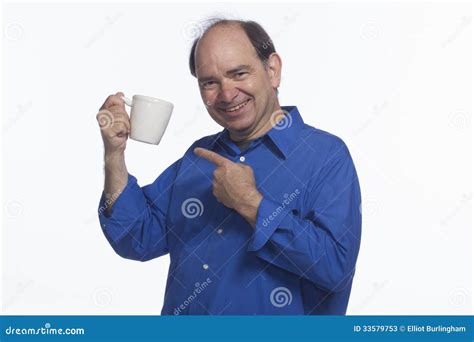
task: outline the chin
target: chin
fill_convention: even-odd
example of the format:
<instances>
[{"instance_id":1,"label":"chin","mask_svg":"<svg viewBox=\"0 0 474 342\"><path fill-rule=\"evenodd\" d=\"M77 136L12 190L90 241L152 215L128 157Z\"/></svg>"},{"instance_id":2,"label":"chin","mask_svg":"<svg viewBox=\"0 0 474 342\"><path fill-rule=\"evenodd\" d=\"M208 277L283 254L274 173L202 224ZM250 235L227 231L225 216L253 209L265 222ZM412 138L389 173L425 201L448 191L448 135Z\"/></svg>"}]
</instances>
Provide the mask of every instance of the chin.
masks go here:
<instances>
[{"instance_id":1,"label":"chin","mask_svg":"<svg viewBox=\"0 0 474 342\"><path fill-rule=\"evenodd\" d=\"M226 123L225 127L229 130L234 132L243 133L244 133L251 129L253 125L254 121L252 118L241 118L241 119L229 121L226 121Z\"/></svg>"}]
</instances>

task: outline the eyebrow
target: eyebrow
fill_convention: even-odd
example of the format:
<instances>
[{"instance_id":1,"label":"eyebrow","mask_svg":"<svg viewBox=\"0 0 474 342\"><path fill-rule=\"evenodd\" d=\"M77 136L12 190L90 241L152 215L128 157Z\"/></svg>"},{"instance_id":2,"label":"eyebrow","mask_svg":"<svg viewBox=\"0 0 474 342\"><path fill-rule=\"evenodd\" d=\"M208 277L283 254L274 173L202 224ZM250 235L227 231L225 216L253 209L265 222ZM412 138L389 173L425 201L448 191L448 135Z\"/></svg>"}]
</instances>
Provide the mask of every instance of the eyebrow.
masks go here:
<instances>
[{"instance_id":1,"label":"eyebrow","mask_svg":"<svg viewBox=\"0 0 474 342\"><path fill-rule=\"evenodd\" d=\"M245 70L250 70L252 66L248 65L240 65L230 70L226 71L226 75L232 75L240 71ZM211 76L210 77L206 77L198 78L198 81L202 83L207 81L214 80L215 78Z\"/></svg>"},{"instance_id":2,"label":"eyebrow","mask_svg":"<svg viewBox=\"0 0 474 342\"><path fill-rule=\"evenodd\" d=\"M251 69L251 66L249 65L240 65L226 72L226 75L231 75L236 73L242 70L247 70Z\"/></svg>"}]
</instances>

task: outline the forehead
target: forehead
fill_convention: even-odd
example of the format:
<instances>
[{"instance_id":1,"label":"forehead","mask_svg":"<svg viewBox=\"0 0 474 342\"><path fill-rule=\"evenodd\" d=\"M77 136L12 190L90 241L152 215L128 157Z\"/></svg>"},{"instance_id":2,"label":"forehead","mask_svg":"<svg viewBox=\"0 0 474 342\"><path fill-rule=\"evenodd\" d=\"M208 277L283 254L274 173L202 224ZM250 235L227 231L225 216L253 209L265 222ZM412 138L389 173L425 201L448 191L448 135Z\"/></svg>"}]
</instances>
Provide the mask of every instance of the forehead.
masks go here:
<instances>
[{"instance_id":1,"label":"forehead","mask_svg":"<svg viewBox=\"0 0 474 342\"><path fill-rule=\"evenodd\" d=\"M196 71L197 75L219 72L224 72L233 68L239 65L252 65L259 62L255 49L243 29L232 23L231 25L221 25L214 27L207 31L198 43L196 47L195 57L196 65Z\"/></svg>"}]
</instances>

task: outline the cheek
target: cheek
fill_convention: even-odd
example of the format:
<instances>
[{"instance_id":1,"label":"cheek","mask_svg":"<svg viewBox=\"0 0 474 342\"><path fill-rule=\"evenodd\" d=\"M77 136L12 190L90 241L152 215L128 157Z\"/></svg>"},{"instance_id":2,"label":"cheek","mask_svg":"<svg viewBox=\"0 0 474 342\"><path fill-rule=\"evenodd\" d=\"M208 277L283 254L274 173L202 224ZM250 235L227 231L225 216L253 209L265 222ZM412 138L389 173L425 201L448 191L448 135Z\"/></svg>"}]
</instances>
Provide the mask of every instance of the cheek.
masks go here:
<instances>
[{"instance_id":1,"label":"cheek","mask_svg":"<svg viewBox=\"0 0 474 342\"><path fill-rule=\"evenodd\" d=\"M263 78L259 77L259 78L255 77L248 81L245 85L244 91L251 95L255 98L255 102L257 105L263 102L267 96L266 89L268 89L268 85Z\"/></svg>"},{"instance_id":2,"label":"cheek","mask_svg":"<svg viewBox=\"0 0 474 342\"><path fill-rule=\"evenodd\" d=\"M203 102L207 109L213 106L216 98L216 96L213 92L205 91L201 91L201 97Z\"/></svg>"},{"instance_id":3,"label":"cheek","mask_svg":"<svg viewBox=\"0 0 474 342\"><path fill-rule=\"evenodd\" d=\"M256 96L258 92L259 87L258 80L255 79L255 78L251 78L253 79L248 80L243 84L241 89L249 94L253 96Z\"/></svg>"}]
</instances>

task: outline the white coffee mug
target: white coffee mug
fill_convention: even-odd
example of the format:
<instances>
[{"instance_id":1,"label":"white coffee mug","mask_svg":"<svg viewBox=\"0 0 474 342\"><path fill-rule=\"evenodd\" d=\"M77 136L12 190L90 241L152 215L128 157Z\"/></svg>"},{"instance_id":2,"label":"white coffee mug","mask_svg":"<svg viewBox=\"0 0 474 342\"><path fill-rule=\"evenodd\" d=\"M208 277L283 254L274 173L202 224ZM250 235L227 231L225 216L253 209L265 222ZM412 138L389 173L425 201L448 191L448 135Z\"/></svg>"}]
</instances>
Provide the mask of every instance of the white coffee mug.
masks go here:
<instances>
[{"instance_id":1,"label":"white coffee mug","mask_svg":"<svg viewBox=\"0 0 474 342\"><path fill-rule=\"evenodd\" d=\"M174 107L172 103L159 99L147 96L139 95L134 95L131 100L126 97L122 97L126 104L131 107L130 118L131 129L130 138L137 141L158 145L166 129Z\"/></svg>"}]
</instances>

